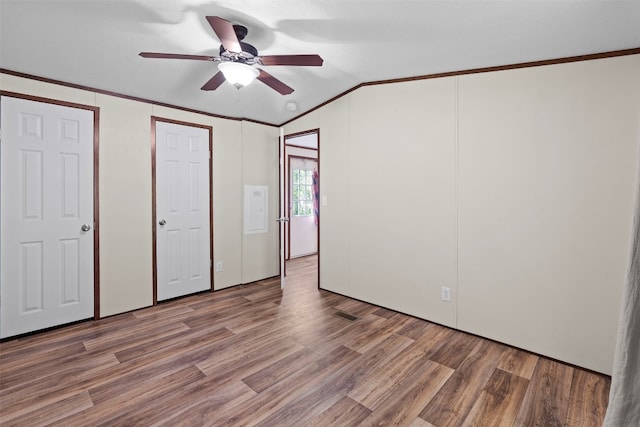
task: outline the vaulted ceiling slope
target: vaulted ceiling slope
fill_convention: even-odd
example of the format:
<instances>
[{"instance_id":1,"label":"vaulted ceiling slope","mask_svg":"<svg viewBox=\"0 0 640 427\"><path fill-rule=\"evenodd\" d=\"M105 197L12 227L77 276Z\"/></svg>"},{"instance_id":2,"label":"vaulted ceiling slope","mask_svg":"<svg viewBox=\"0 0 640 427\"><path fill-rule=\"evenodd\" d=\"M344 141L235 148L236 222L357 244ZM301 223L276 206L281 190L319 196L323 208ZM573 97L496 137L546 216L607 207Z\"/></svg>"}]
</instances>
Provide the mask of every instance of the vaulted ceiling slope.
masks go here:
<instances>
[{"instance_id":1,"label":"vaulted ceiling slope","mask_svg":"<svg viewBox=\"0 0 640 427\"><path fill-rule=\"evenodd\" d=\"M573 56L640 47L640 1L436 1L258 0L230 1L178 0L0 0L0 68L209 113L275 124L280 124L362 83ZM325 60L322 67L268 66L268 72L296 90L292 94L283 96L258 81L239 90L226 83L213 92L199 89L218 71L216 62L141 58L138 52L145 51L218 56L220 43L205 16L218 16L247 27L249 32L245 40L253 45L264 55L317 53ZM286 110L287 101L297 102L298 111Z\"/></svg>"}]
</instances>

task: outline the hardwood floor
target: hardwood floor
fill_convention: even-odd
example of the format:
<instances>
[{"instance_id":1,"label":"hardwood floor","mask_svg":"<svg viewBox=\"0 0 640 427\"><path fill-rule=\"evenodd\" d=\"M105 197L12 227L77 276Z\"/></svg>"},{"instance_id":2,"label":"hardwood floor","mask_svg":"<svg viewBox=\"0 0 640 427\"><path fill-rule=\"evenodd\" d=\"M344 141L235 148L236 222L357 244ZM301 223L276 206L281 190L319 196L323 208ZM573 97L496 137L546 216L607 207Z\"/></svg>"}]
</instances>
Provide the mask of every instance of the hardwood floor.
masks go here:
<instances>
[{"instance_id":1,"label":"hardwood floor","mask_svg":"<svg viewBox=\"0 0 640 427\"><path fill-rule=\"evenodd\" d=\"M609 378L405 315L317 289L314 256L289 262L287 288L281 293L278 280L267 280L221 291L197 295L97 321L86 322L0 344L0 425L5 426L61 425L66 426L221 426L244 425L275 426L375 425L442 426L601 426L607 402Z\"/></svg>"}]
</instances>

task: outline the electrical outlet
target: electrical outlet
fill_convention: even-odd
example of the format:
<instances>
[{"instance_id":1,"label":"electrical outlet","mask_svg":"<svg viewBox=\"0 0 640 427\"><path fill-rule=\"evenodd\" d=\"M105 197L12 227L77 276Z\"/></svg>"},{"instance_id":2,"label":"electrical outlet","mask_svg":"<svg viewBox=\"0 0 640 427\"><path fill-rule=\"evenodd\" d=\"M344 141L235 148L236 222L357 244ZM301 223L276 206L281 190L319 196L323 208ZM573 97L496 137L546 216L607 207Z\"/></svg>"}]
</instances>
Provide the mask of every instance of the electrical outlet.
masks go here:
<instances>
[{"instance_id":1,"label":"electrical outlet","mask_svg":"<svg viewBox=\"0 0 640 427\"><path fill-rule=\"evenodd\" d=\"M450 288L448 287L441 287L441 300L444 301L451 301Z\"/></svg>"},{"instance_id":2,"label":"electrical outlet","mask_svg":"<svg viewBox=\"0 0 640 427\"><path fill-rule=\"evenodd\" d=\"M222 272L223 270L223 262L221 261L217 261L216 264L216 272Z\"/></svg>"}]
</instances>

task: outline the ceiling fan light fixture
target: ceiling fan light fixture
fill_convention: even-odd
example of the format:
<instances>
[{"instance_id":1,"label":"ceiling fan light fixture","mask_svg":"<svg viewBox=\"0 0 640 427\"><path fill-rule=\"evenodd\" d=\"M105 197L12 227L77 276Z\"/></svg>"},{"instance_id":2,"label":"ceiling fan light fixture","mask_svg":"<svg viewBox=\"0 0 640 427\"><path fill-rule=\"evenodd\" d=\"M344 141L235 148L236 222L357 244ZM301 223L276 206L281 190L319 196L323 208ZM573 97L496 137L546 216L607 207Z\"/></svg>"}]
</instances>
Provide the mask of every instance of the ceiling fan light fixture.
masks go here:
<instances>
[{"instance_id":1,"label":"ceiling fan light fixture","mask_svg":"<svg viewBox=\"0 0 640 427\"><path fill-rule=\"evenodd\" d=\"M219 71L222 72L226 80L230 83L239 88L249 85L259 74L258 70L246 64L239 62L221 62L218 66Z\"/></svg>"}]
</instances>

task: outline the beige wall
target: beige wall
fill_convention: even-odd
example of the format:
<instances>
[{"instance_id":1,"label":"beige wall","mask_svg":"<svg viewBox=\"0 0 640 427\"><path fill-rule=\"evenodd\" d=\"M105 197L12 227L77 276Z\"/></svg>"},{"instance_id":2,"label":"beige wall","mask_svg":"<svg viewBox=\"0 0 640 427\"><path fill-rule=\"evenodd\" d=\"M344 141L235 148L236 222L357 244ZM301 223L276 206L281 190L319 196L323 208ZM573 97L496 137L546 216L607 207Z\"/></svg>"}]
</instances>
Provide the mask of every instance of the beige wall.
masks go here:
<instances>
[{"instance_id":1,"label":"beige wall","mask_svg":"<svg viewBox=\"0 0 640 427\"><path fill-rule=\"evenodd\" d=\"M277 237L274 233L262 237L258 246L242 237L242 190L244 184L253 184L255 180L270 186L269 193L277 198L277 171L273 165L279 132L277 128L249 123L215 118L208 116L22 78L0 73L0 89L8 91L100 107L99 193L100 197L100 292L102 317L143 307L152 304L152 233L150 123L151 115L205 125L213 127L213 170L214 262L223 261L223 272L213 272L215 290L243 283L246 275L256 280L278 274Z\"/></svg>"},{"instance_id":2,"label":"beige wall","mask_svg":"<svg viewBox=\"0 0 640 427\"><path fill-rule=\"evenodd\" d=\"M101 315L105 316L134 309L152 304L152 221L150 130L150 118L152 111L151 105L97 94L95 105L100 107L99 206L100 234L100 295Z\"/></svg>"},{"instance_id":3,"label":"beige wall","mask_svg":"<svg viewBox=\"0 0 640 427\"><path fill-rule=\"evenodd\" d=\"M374 303L387 306L450 326L455 326L455 304L440 302L440 286L448 286L455 293L455 147L454 98L455 78L381 86L355 92L351 97L349 156L351 161L346 178L350 184L349 207L341 213L348 218L350 277L348 288L339 288L362 300L375 295Z\"/></svg>"},{"instance_id":4,"label":"beige wall","mask_svg":"<svg viewBox=\"0 0 640 427\"><path fill-rule=\"evenodd\" d=\"M629 57L461 77L459 81L460 164L459 221L459 328L607 373L611 372L621 292L628 263L639 144L640 80L640 56Z\"/></svg>"},{"instance_id":5,"label":"beige wall","mask_svg":"<svg viewBox=\"0 0 640 427\"><path fill-rule=\"evenodd\" d=\"M279 229L276 220L279 215L279 163L278 152L279 130L251 123L243 122L242 131L243 140L242 147L243 165L242 169L243 185L256 185L268 187L268 206L267 223L268 228L266 233L248 234L242 234L242 283L249 283L267 277L279 275Z\"/></svg>"},{"instance_id":6,"label":"beige wall","mask_svg":"<svg viewBox=\"0 0 640 427\"><path fill-rule=\"evenodd\" d=\"M320 127L321 195L327 197L327 206L321 206L321 287L602 372L610 374L622 286L627 266L640 139L640 56L634 56L491 73L363 87L285 126L286 134ZM440 287L451 287L452 302L440 301Z\"/></svg>"}]
</instances>

